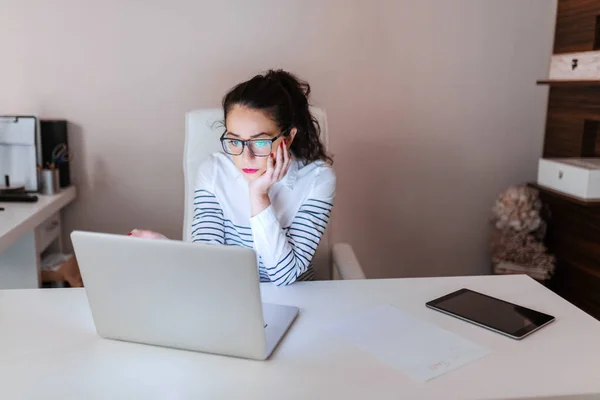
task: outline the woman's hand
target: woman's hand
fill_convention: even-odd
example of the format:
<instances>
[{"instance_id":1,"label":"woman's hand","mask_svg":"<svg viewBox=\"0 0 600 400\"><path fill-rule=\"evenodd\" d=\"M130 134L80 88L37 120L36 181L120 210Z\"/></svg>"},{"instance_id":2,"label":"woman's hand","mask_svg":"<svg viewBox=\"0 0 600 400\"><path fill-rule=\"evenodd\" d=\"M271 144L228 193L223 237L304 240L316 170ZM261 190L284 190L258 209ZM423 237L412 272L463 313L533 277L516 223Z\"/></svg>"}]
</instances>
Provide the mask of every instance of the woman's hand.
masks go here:
<instances>
[{"instance_id":1,"label":"woman's hand","mask_svg":"<svg viewBox=\"0 0 600 400\"><path fill-rule=\"evenodd\" d=\"M267 169L263 174L263 175L252 181L249 184L250 193L251 197L257 197L266 196L271 186L282 179L286 174L289 168L291 162L291 158L284 139L277 148L276 153L271 153L267 161Z\"/></svg>"},{"instance_id":2,"label":"woman's hand","mask_svg":"<svg viewBox=\"0 0 600 400\"><path fill-rule=\"evenodd\" d=\"M277 148L276 155L271 154L267 161L267 169L263 175L254 180L249 183L249 187L251 207L251 217L255 216L270 206L270 200L268 196L268 192L271 186L283 178L287 174L291 161L290 155L286 145L287 141L283 140Z\"/></svg>"},{"instance_id":3,"label":"woman's hand","mask_svg":"<svg viewBox=\"0 0 600 400\"><path fill-rule=\"evenodd\" d=\"M167 239L167 237L159 233L148 230L134 229L126 236L139 237L137 238L157 239Z\"/></svg>"}]
</instances>

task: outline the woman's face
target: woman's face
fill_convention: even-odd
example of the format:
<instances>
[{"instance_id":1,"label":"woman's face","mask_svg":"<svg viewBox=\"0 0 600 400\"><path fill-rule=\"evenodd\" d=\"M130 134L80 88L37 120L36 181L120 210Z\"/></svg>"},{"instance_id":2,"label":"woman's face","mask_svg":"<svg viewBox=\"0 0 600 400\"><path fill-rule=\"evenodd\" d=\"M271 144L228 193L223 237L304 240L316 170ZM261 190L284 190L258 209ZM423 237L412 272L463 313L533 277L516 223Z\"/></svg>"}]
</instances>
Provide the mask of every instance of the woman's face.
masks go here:
<instances>
[{"instance_id":1,"label":"woman's face","mask_svg":"<svg viewBox=\"0 0 600 400\"><path fill-rule=\"evenodd\" d=\"M261 111L242 106L236 105L229 110L225 123L227 131L225 138L232 139L246 140L257 139L271 139L281 133L276 123ZM237 168L249 182L261 176L266 170L267 166L269 143L266 141L257 143L257 151L264 151L267 156L261 157L255 156L249 151L248 146L245 146L241 155L232 155L232 158ZM276 153L277 148L284 139L282 136L273 142L271 147L272 153ZM286 137L287 141L288 149L293 135ZM233 146L241 146L240 142L232 142Z\"/></svg>"}]
</instances>

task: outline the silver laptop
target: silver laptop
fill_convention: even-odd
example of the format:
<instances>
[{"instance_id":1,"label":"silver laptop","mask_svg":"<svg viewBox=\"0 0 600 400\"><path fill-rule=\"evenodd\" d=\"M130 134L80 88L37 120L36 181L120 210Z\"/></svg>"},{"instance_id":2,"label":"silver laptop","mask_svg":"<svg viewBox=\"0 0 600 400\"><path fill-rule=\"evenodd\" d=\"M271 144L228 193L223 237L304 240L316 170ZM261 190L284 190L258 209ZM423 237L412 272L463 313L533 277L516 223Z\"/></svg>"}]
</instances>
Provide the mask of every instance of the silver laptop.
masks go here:
<instances>
[{"instance_id":1,"label":"silver laptop","mask_svg":"<svg viewBox=\"0 0 600 400\"><path fill-rule=\"evenodd\" d=\"M167 240L144 239L119 235L75 231L71 235L97 333L106 338L260 360L268 359L298 314L298 308L271 304L262 304L255 252L250 249L233 246L223 246Z\"/></svg>"}]
</instances>

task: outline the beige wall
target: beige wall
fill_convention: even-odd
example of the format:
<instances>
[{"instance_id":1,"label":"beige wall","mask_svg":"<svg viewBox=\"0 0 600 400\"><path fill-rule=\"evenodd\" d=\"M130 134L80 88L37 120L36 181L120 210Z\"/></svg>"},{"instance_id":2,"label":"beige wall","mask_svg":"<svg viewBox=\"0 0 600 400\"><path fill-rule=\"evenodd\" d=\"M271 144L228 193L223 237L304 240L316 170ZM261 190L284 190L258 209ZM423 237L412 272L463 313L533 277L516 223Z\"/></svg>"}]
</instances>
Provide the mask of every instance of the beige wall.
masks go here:
<instances>
[{"instance_id":1,"label":"beige wall","mask_svg":"<svg viewBox=\"0 0 600 400\"><path fill-rule=\"evenodd\" d=\"M294 71L313 83L315 104L327 108L338 177L338 196L332 229L335 240L350 241L370 277L413 276L486 273L489 269L487 243L489 210L496 193L511 184L533 179L542 143L547 90L534 84L547 73L553 33L556 0L399 0L395 1L305 0L206 1L202 0L112 0L92 1L0 0L0 113L35 113L44 118L65 118L72 122L73 174L81 195L66 213L67 229L85 229L124 233L135 227L151 228L179 238L183 211L183 180L181 166L185 111L217 105L228 87L266 68L281 67Z\"/></svg>"}]
</instances>

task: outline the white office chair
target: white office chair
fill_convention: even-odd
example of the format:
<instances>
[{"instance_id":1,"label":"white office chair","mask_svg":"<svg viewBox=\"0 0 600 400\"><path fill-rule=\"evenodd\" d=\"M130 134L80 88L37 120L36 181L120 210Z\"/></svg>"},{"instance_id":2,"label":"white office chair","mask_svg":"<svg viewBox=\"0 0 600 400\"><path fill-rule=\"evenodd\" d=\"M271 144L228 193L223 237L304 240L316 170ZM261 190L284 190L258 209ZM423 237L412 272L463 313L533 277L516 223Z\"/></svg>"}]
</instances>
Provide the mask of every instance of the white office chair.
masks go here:
<instances>
[{"instance_id":1,"label":"white office chair","mask_svg":"<svg viewBox=\"0 0 600 400\"><path fill-rule=\"evenodd\" d=\"M224 129L222 109L203 109L189 112L186 116L186 136L184 150L185 207L183 234L183 241L189 241L191 234L191 221L193 217L193 197L197 172L200 164L212 153L222 151L219 139ZM357 260L351 247L347 244L341 243L330 246L330 230L326 229L313 260L316 279L364 279L365 275ZM327 122L325 112L319 109L314 108L310 109L319 122L321 127L322 140L327 147Z\"/></svg>"}]
</instances>

